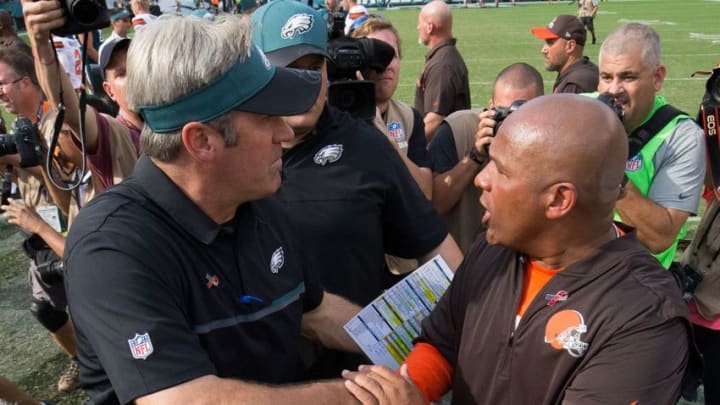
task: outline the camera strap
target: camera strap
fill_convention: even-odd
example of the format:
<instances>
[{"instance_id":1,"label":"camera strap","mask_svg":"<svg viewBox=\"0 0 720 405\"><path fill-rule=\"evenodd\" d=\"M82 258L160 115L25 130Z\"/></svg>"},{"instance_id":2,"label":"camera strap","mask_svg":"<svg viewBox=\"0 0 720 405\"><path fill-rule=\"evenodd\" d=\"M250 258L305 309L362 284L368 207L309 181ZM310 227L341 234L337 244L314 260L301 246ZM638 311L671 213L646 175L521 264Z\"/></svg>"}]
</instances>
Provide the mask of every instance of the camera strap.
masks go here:
<instances>
[{"instance_id":1,"label":"camera strap","mask_svg":"<svg viewBox=\"0 0 720 405\"><path fill-rule=\"evenodd\" d=\"M720 144L718 136L718 122L720 119L720 105L717 99L712 95L712 88L720 79L720 68L715 68L712 73L712 76L708 79L707 83L708 88L700 106L696 121L703 129L705 136L707 152L708 168L711 174L710 179L713 185L713 191L717 199L720 200Z\"/></svg>"},{"instance_id":2,"label":"camera strap","mask_svg":"<svg viewBox=\"0 0 720 405\"><path fill-rule=\"evenodd\" d=\"M678 115L688 115L668 103L658 109L649 120L634 130L629 135L629 148L628 159L636 156L649 141L663 128Z\"/></svg>"}]
</instances>

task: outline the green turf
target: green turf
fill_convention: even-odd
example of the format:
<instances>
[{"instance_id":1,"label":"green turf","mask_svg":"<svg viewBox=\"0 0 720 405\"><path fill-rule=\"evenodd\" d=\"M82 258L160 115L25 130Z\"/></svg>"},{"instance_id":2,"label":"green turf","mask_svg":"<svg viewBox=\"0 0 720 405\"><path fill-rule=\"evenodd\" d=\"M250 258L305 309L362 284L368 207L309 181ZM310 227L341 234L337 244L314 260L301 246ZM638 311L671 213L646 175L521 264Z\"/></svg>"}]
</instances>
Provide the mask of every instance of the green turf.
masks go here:
<instances>
[{"instance_id":1,"label":"green turf","mask_svg":"<svg viewBox=\"0 0 720 405\"><path fill-rule=\"evenodd\" d=\"M669 70L663 93L670 102L692 114L696 112L698 103L704 91L705 78L689 78L693 70L709 70L720 58L720 24L716 24L720 11L720 2L708 0L610 0L601 3L596 25L600 40L611 30L623 21L645 21L651 23L663 40L664 62ZM83 396L79 390L69 396L57 394L54 389L54 382L67 361L50 339L49 335L30 315L28 309L30 292L25 283L26 260L19 251L20 237L10 228L0 222L0 374L18 383L36 397L49 399L57 403L70 404L81 403ZM454 9L455 35L458 39L458 45L468 65L474 106L484 106L490 94L490 84L499 70L510 63L524 61L538 68L546 79L546 90L550 90L556 73L542 71L541 42L530 35L530 27L544 25L555 15L575 12L575 8L564 1L550 3L518 3L518 7L484 8ZM401 82L397 92L397 98L412 103L416 78L421 70L426 49L417 44L415 28L419 8L402 8L387 10L376 10L393 21L399 29L403 42L403 59L401 67ZM586 53L596 62L599 45L587 45Z\"/></svg>"},{"instance_id":2,"label":"green turf","mask_svg":"<svg viewBox=\"0 0 720 405\"><path fill-rule=\"evenodd\" d=\"M682 0L623 1L613 0L600 3L600 9L595 21L599 42L613 29L623 22L634 21L650 23L659 33L662 41L663 62L669 70L662 93L674 104L694 116L704 91L705 78L691 78L690 74L697 70L710 70L720 59L720 25L716 22L720 11L720 2L703 0ZM544 71L540 49L543 43L530 34L530 27L546 25L556 14L574 14L577 8L566 1L557 1L550 4L544 2L520 3L515 7L503 4L500 8L479 8L475 5L468 8L453 8L454 32L461 52L469 69L473 107L485 106L490 96L491 84L498 71L512 62L525 62L531 64L544 74L546 92L550 91L557 73ZM417 43L416 24L419 8L377 9L398 27L402 40L401 79L395 96L399 99L412 104L416 80L422 68L426 48ZM599 46L588 43L584 52L596 63Z\"/></svg>"}]
</instances>

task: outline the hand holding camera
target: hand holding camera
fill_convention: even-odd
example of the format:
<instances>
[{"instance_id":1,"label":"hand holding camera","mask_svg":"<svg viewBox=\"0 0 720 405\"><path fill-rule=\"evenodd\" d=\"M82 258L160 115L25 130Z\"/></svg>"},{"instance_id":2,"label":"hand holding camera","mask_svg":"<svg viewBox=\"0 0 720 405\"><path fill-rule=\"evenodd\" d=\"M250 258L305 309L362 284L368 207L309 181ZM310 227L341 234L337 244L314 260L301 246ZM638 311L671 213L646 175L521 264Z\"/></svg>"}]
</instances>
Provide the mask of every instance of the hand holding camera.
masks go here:
<instances>
[{"instance_id":1,"label":"hand holding camera","mask_svg":"<svg viewBox=\"0 0 720 405\"><path fill-rule=\"evenodd\" d=\"M510 114L516 110L526 102L525 100L516 100L508 107L497 107L483 111L479 115L478 131L476 133L475 147L477 156L487 160L488 157L488 149L493 137L496 135L499 128L502 123Z\"/></svg>"},{"instance_id":2,"label":"hand holding camera","mask_svg":"<svg viewBox=\"0 0 720 405\"><path fill-rule=\"evenodd\" d=\"M474 151L477 157L483 160L488 160L488 149L493 137L495 134L495 127L497 123L494 119L495 117L495 111L491 109L485 110L478 114L478 129L475 135L475 149Z\"/></svg>"}]
</instances>

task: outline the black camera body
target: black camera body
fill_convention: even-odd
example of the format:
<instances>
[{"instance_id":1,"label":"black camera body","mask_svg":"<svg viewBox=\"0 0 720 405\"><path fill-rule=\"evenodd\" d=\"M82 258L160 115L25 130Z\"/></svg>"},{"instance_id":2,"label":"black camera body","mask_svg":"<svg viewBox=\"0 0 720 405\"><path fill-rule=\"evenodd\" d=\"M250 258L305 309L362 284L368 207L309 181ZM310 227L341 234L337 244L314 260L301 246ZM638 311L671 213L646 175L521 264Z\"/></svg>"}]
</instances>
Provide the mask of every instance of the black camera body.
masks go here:
<instances>
[{"instance_id":1,"label":"black camera body","mask_svg":"<svg viewBox=\"0 0 720 405\"><path fill-rule=\"evenodd\" d=\"M329 40L333 40L344 36L345 20L345 16L340 12L328 12L327 15L328 37Z\"/></svg>"},{"instance_id":2,"label":"black camera body","mask_svg":"<svg viewBox=\"0 0 720 405\"><path fill-rule=\"evenodd\" d=\"M40 136L36 126L26 117L19 116L12 124L11 133L7 134L0 134L0 156L11 154L19 154L21 159L19 166L23 168L28 167L36 166L40 164L42 160L42 152Z\"/></svg>"},{"instance_id":3,"label":"black camera body","mask_svg":"<svg viewBox=\"0 0 720 405\"><path fill-rule=\"evenodd\" d=\"M620 105L612 94L606 92L598 94L597 100L605 104L612 109L622 123L624 119L624 112L621 105Z\"/></svg>"},{"instance_id":4,"label":"black camera body","mask_svg":"<svg viewBox=\"0 0 720 405\"><path fill-rule=\"evenodd\" d=\"M328 100L329 104L349 112L356 118L367 120L372 120L376 114L374 82L367 80L356 80L356 71L366 72L370 70L382 73L395 56L394 48L390 45L377 39L344 37L330 41L328 45L328 52L330 59L328 66L328 75L330 82L328 90Z\"/></svg>"},{"instance_id":5,"label":"black camera body","mask_svg":"<svg viewBox=\"0 0 720 405\"><path fill-rule=\"evenodd\" d=\"M493 129L493 136L496 135L499 128L503 122L511 113L515 111L527 101L525 100L515 100L511 105L505 108L494 108L494 114L492 118L497 123Z\"/></svg>"},{"instance_id":6,"label":"black camera body","mask_svg":"<svg viewBox=\"0 0 720 405\"><path fill-rule=\"evenodd\" d=\"M53 260L37 265L37 270L42 281L47 284L52 285L57 284L63 281L65 268L64 267L64 262L61 260Z\"/></svg>"},{"instance_id":7,"label":"black camera body","mask_svg":"<svg viewBox=\"0 0 720 405\"><path fill-rule=\"evenodd\" d=\"M108 10L104 0L60 0L66 19L65 25L51 32L60 36L67 36L92 31L110 26L110 20L111 16Z\"/></svg>"}]
</instances>

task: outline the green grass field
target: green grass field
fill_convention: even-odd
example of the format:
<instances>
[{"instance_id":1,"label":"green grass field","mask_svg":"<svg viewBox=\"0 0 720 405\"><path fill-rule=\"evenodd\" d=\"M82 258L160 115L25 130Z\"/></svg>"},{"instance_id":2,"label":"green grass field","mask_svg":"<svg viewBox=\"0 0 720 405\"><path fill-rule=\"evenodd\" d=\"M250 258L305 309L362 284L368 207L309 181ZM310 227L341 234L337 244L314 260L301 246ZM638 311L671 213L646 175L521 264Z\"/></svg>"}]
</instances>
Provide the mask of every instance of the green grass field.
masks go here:
<instances>
[{"instance_id":1,"label":"green grass field","mask_svg":"<svg viewBox=\"0 0 720 405\"><path fill-rule=\"evenodd\" d=\"M704 91L705 78L690 78L695 70L708 70L720 60L720 24L716 23L720 12L720 2L705 0L682 0L622 1L614 0L600 3L600 9L595 24L599 42L620 23L631 21L643 22L652 25L659 33L662 40L663 61L669 72L662 93L674 104L694 116ZM542 42L531 35L530 27L546 25L554 16L561 14L573 14L577 8L566 1L557 1L549 4L544 2L520 3L515 7L501 3L501 8L454 8L454 33L469 70L473 107L485 106L490 96L491 84L498 71L512 62L525 62L531 64L542 72L549 92L557 73L544 71L541 50ZM396 97L412 104L416 79L421 71L427 49L417 43L416 24L419 8L377 10L398 27L403 42L400 83ZM599 46L588 43L584 52L596 63Z\"/></svg>"},{"instance_id":2,"label":"green grass field","mask_svg":"<svg viewBox=\"0 0 720 405\"><path fill-rule=\"evenodd\" d=\"M716 24L720 11L720 0L610 0L601 3L596 25L599 41L618 24L627 21L647 22L658 31L663 41L663 60L668 69L668 75L662 92L670 102L694 116L704 90L705 78L691 78L690 74L697 70L709 70L720 58L720 24ZM29 314L30 291L25 284L25 259L19 251L20 237L9 227L0 225L0 374L17 382L37 398L48 399L56 403L73 404L82 402L82 394L78 391L69 396L58 395L54 390L55 381L66 360L50 339L49 335ZM485 106L490 95L490 86L497 72L510 63L521 61L531 64L543 73L548 92L555 78L555 73L543 71L542 57L539 52L542 43L530 34L530 27L544 25L557 14L573 14L576 9L565 1L523 3L519 0L516 8L504 4L500 9L471 7L454 9L455 35L470 72L473 106ZM415 28L419 7L375 10L393 21L399 30L403 41L403 58L401 66L401 80L396 97L412 104L416 77L420 74L427 49L417 44ZM599 45L587 45L586 53L596 62Z\"/></svg>"}]
</instances>

